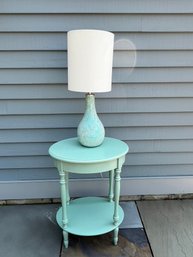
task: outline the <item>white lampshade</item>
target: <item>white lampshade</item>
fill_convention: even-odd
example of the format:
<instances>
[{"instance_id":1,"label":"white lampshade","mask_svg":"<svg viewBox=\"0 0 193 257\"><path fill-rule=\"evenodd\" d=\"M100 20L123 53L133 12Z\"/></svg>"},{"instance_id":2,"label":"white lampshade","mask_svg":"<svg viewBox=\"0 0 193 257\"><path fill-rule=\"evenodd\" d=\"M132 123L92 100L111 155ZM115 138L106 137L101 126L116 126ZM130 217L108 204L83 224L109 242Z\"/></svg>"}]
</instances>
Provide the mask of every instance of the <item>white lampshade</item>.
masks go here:
<instances>
[{"instance_id":1,"label":"white lampshade","mask_svg":"<svg viewBox=\"0 0 193 257\"><path fill-rule=\"evenodd\" d=\"M114 34L110 32L98 30L73 30L68 32L67 38L68 50L68 88L70 91L87 92L91 93L98 92L106 92L111 91L112 77L113 50Z\"/></svg>"}]
</instances>

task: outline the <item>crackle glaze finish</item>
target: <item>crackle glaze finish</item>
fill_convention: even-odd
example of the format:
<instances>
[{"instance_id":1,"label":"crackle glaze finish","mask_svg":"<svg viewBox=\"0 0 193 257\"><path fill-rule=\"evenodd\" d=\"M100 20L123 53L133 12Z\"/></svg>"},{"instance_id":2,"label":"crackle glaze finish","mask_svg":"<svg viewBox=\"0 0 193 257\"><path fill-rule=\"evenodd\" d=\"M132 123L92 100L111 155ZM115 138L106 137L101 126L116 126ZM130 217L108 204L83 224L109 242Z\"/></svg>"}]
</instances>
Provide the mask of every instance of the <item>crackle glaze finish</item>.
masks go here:
<instances>
[{"instance_id":1,"label":"crackle glaze finish","mask_svg":"<svg viewBox=\"0 0 193 257\"><path fill-rule=\"evenodd\" d=\"M84 146L91 147L95 147L99 145L103 142L105 134L105 130L104 127L97 114L95 106L95 96L92 94L87 94L86 97L86 109L83 117L79 124L77 134L80 143Z\"/></svg>"}]
</instances>

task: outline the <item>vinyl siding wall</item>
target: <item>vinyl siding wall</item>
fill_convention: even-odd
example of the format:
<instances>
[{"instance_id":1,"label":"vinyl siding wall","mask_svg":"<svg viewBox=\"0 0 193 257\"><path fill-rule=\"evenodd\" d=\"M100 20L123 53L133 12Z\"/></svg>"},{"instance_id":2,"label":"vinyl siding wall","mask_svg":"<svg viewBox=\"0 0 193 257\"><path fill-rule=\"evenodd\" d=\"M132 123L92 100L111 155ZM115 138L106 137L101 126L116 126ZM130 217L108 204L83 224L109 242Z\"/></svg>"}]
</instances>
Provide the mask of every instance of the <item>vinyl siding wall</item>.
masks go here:
<instances>
[{"instance_id":1,"label":"vinyl siding wall","mask_svg":"<svg viewBox=\"0 0 193 257\"><path fill-rule=\"evenodd\" d=\"M193 1L145 0L134 1L114 0L98 0L94 1L84 0L75 1L45 0L25 0L13 1L0 0L0 177L3 193L0 198L16 198L35 197L32 193L26 196L27 186L29 182L43 181L45 186L44 197L56 196L48 193L49 183L58 179L58 175L47 152L50 145L55 142L62 139L76 136L76 128L84 111L84 95L67 91L67 55L66 32L73 29L84 29L88 28L107 30L115 33L115 43L112 92L104 94L97 94L96 99L97 110L106 128L106 135L124 140L130 147L130 152L127 156L122 175L125 194L129 185L126 182L128 178L135 178L164 177L165 179L178 176L193 176ZM125 44L128 40L133 43L137 51L137 58L135 68L131 68L131 59L132 53ZM18 182L22 182L23 191L18 195L13 191ZM98 175L78 177L72 174L71 178L81 180L87 178L97 179Z\"/></svg>"}]
</instances>

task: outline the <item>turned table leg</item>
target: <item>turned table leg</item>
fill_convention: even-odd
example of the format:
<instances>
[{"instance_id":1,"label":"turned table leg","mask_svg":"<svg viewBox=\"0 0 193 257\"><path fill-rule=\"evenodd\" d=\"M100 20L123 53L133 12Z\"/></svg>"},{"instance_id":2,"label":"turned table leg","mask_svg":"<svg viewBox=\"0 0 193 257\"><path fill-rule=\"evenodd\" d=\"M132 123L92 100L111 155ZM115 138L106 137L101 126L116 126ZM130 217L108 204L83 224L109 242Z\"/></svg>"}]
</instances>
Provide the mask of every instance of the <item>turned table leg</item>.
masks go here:
<instances>
[{"instance_id":1,"label":"turned table leg","mask_svg":"<svg viewBox=\"0 0 193 257\"><path fill-rule=\"evenodd\" d=\"M118 161L118 164L116 169L115 170L115 187L114 191L115 195L114 197L115 201L114 210L114 217L113 215L114 222L115 227L118 223L119 219L118 207L119 207L120 189L120 184L121 176L120 178L121 168L119 163L119 159ZM119 227L115 228L114 233L114 244L117 245L118 239L118 234L119 228L117 228Z\"/></svg>"},{"instance_id":2,"label":"turned table leg","mask_svg":"<svg viewBox=\"0 0 193 257\"><path fill-rule=\"evenodd\" d=\"M70 173L66 172L66 201L68 205L70 201L69 188L69 174Z\"/></svg>"},{"instance_id":3,"label":"turned table leg","mask_svg":"<svg viewBox=\"0 0 193 257\"><path fill-rule=\"evenodd\" d=\"M65 248L68 248L69 243L68 236L68 231L67 233L64 229L63 232L63 240Z\"/></svg>"},{"instance_id":4,"label":"turned table leg","mask_svg":"<svg viewBox=\"0 0 193 257\"><path fill-rule=\"evenodd\" d=\"M112 202L113 201L114 193L114 170L110 170L112 171L109 171L109 201Z\"/></svg>"},{"instance_id":5,"label":"turned table leg","mask_svg":"<svg viewBox=\"0 0 193 257\"><path fill-rule=\"evenodd\" d=\"M117 245L118 241L118 239L119 227L118 227L114 229L114 236L113 241L114 245Z\"/></svg>"},{"instance_id":6,"label":"turned table leg","mask_svg":"<svg viewBox=\"0 0 193 257\"><path fill-rule=\"evenodd\" d=\"M65 227L66 228L68 223L67 212L67 199L68 201L67 190L68 186L67 185L68 181L67 180L67 172L60 170L60 177L61 193L62 209L62 218L63 230L64 244L65 248L68 248L68 232L65 231Z\"/></svg>"}]
</instances>

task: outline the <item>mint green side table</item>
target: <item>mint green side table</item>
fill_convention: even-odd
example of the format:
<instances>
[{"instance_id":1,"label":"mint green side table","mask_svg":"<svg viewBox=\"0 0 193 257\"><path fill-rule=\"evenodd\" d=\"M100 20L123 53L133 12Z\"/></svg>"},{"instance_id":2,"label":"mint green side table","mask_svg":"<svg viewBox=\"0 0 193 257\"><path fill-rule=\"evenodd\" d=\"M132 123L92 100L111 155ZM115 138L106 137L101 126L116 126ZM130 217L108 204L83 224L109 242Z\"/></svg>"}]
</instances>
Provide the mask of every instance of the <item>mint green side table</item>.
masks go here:
<instances>
[{"instance_id":1,"label":"mint green side table","mask_svg":"<svg viewBox=\"0 0 193 257\"><path fill-rule=\"evenodd\" d=\"M83 236L90 236L103 234L112 231L114 231L113 243L117 246L119 226L124 218L124 213L119 204L120 190L120 175L122 166L125 160L125 156L129 150L128 145L120 140L106 137L102 145L92 148L88 148L80 145L77 138L72 138L60 141L52 145L49 149L49 154L54 160L55 165L59 172L60 177L61 195L62 206L58 211L56 217L58 224L63 230L64 246L68 249L68 233ZM109 172L109 193L108 198L100 197L86 197L77 199L70 201L68 181L68 174L70 173L89 174L105 172Z\"/></svg>"}]
</instances>

